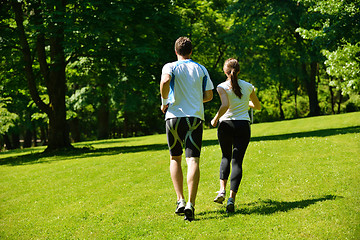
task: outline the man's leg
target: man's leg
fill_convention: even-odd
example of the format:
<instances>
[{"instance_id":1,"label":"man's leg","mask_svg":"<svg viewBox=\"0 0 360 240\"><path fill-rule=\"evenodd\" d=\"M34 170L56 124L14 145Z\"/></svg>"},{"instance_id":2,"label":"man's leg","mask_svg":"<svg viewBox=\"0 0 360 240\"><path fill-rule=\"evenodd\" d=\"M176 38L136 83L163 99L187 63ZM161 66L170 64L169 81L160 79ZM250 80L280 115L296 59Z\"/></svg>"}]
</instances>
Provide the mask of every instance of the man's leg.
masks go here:
<instances>
[{"instance_id":1,"label":"man's leg","mask_svg":"<svg viewBox=\"0 0 360 240\"><path fill-rule=\"evenodd\" d=\"M187 178L187 182L189 193L189 202L191 202L195 207L195 201L197 193L200 176L199 161L199 157L191 157L186 159L188 167Z\"/></svg>"},{"instance_id":2,"label":"man's leg","mask_svg":"<svg viewBox=\"0 0 360 240\"><path fill-rule=\"evenodd\" d=\"M179 156L170 156L170 172L171 176L175 191L177 195L177 201L184 199L183 190L183 174L181 166L182 155Z\"/></svg>"}]
</instances>

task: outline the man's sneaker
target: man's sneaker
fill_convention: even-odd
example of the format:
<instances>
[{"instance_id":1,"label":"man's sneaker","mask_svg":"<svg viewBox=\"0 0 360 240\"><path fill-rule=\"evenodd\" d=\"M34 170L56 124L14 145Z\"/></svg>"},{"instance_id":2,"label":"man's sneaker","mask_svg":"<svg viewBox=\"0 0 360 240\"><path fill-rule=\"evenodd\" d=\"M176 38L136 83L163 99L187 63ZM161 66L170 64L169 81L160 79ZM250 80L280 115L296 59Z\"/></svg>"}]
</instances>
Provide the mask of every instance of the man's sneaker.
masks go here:
<instances>
[{"instance_id":1,"label":"man's sneaker","mask_svg":"<svg viewBox=\"0 0 360 240\"><path fill-rule=\"evenodd\" d=\"M194 216L195 210L191 202L188 202L186 205L184 212L185 214L184 220L190 221L190 222L194 220Z\"/></svg>"},{"instance_id":2,"label":"man's sneaker","mask_svg":"<svg viewBox=\"0 0 360 240\"><path fill-rule=\"evenodd\" d=\"M226 211L229 213L234 213L234 200L233 198L229 198L227 202Z\"/></svg>"},{"instance_id":3,"label":"man's sneaker","mask_svg":"<svg viewBox=\"0 0 360 240\"><path fill-rule=\"evenodd\" d=\"M182 200L177 201L177 206L175 212L175 213L179 215L183 215L184 213L184 211L186 203L184 199L180 199Z\"/></svg>"},{"instance_id":4,"label":"man's sneaker","mask_svg":"<svg viewBox=\"0 0 360 240\"><path fill-rule=\"evenodd\" d=\"M225 199L226 191L224 190L216 192L218 193L218 194L214 200L215 204L216 203L222 204Z\"/></svg>"}]
</instances>

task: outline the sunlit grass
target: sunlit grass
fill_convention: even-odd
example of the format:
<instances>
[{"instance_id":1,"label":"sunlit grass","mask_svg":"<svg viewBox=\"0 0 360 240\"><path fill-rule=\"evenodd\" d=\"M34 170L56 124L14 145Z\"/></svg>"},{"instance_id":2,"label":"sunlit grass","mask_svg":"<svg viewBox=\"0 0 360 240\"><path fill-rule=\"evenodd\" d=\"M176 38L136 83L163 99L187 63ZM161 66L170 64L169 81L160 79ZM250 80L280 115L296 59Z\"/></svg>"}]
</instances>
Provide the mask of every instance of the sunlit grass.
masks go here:
<instances>
[{"instance_id":1,"label":"sunlit grass","mask_svg":"<svg viewBox=\"0 0 360 240\"><path fill-rule=\"evenodd\" d=\"M301 119L280 122L256 124L252 126L252 139L244 160L244 175L237 198L235 214L229 215L222 206L212 202L219 187L218 179L221 154L216 137L216 129L205 130L201 160L201 177L196 206L196 221L189 223L174 214L176 198L169 174L169 159L165 134L135 138L77 143L75 147L92 146L92 151L80 151L54 156L39 154L43 149L36 148L20 151L11 151L0 154L0 239L184 239L358 239L360 218L359 158L360 154L360 113ZM186 173L186 163L183 167Z\"/></svg>"}]
</instances>

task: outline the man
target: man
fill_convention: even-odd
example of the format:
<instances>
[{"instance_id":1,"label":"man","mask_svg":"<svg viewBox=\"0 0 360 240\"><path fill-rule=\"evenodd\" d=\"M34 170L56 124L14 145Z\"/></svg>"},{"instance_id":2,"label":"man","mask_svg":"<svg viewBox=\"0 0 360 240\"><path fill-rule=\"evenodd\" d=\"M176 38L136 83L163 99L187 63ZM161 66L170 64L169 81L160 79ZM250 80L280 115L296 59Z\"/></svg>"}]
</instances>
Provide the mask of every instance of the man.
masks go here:
<instances>
[{"instance_id":1,"label":"man","mask_svg":"<svg viewBox=\"0 0 360 240\"><path fill-rule=\"evenodd\" d=\"M192 44L189 38L185 37L179 37L175 43L175 52L177 56L177 61L165 64L162 70L160 89L162 102L161 109L165 115L167 139L170 152L170 173L177 197L177 206L175 213L181 215L185 214L185 220L191 221L194 220L195 202L200 177L199 160L201 149L203 129L204 113L203 103L212 100L213 96L213 84L205 67L191 60L190 56L192 53ZM187 175L187 181L189 196L187 204L183 194L183 174L181 164L183 149L183 145L185 145L185 155L188 168Z\"/></svg>"}]
</instances>

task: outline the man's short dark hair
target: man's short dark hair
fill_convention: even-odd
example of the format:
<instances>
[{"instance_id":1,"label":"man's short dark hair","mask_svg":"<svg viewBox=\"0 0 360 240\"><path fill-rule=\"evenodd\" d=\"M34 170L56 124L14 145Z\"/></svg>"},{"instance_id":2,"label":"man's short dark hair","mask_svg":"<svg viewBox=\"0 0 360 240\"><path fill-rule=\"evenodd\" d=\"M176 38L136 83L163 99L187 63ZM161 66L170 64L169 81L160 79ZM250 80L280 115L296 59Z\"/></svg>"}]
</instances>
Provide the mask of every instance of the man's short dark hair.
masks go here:
<instances>
[{"instance_id":1,"label":"man's short dark hair","mask_svg":"<svg viewBox=\"0 0 360 240\"><path fill-rule=\"evenodd\" d=\"M175 43L175 49L178 54L182 56L186 56L190 54L192 51L192 44L190 39L186 37L181 37L177 39Z\"/></svg>"}]
</instances>

